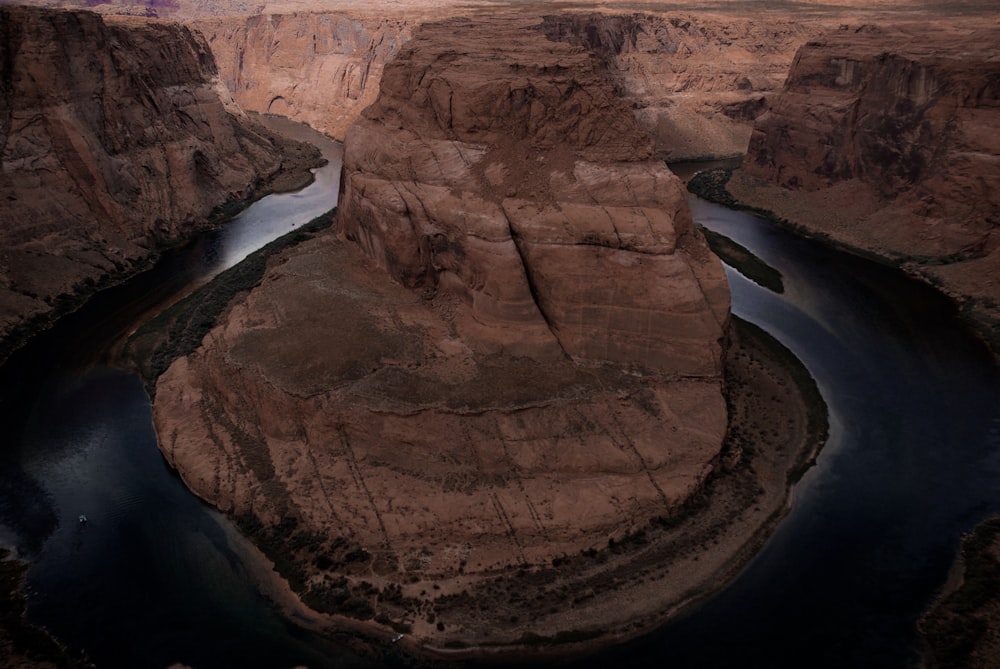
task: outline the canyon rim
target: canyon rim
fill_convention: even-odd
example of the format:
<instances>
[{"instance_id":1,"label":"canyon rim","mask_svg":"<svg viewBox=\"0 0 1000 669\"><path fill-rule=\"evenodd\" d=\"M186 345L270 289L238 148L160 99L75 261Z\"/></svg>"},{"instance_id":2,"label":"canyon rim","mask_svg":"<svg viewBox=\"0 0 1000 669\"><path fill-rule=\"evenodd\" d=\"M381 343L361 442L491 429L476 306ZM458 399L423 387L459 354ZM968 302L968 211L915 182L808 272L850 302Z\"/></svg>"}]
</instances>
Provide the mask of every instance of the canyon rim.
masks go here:
<instances>
[{"instance_id":1,"label":"canyon rim","mask_svg":"<svg viewBox=\"0 0 1000 669\"><path fill-rule=\"evenodd\" d=\"M823 440L802 403L809 392L762 335L731 318L724 275L690 219L681 186L660 160L749 155L729 183L729 195L919 274L965 304L987 339L996 337L996 183L994 29L981 31L973 12L937 32L874 27L880 8L805 11L795 20L774 12L767 21L713 11L508 13L472 6L412 4L381 16L355 4L332 11L306 3L199 5L182 1L159 6L188 25L0 7L4 17L29 17L41 34L60 21L115 48L72 82L65 97L11 103L4 142L5 232L5 342L19 341L58 311L61 295L88 293L110 273L133 271L153 249L189 235L213 210L249 198L272 176L309 162L309 155L259 128L240 108L289 115L347 141L341 207L333 227L273 256L258 287L235 296L197 350L178 359L157 382L154 412L163 454L194 492L226 512L277 560L297 592L335 628L355 629L420 654L567 652L636 636L719 587L745 562L786 507L789 472L799 471ZM747 465L737 437L753 413L773 421L780 435L750 434L752 442L790 449L788 461ZM52 70L50 49L3 50L4 70ZM165 49L182 72L139 74L122 66ZM97 95L138 80L150 94L115 106ZM42 205L67 211L87 226L60 229ZM849 215L818 223L804 213L819 208ZM47 200L36 193L55 182L75 184ZM962 44L967 60L937 56ZM134 122L156 138L135 142ZM147 55L121 58L122 47ZM28 53L31 66L9 65Z\"/></svg>"},{"instance_id":2,"label":"canyon rim","mask_svg":"<svg viewBox=\"0 0 1000 669\"><path fill-rule=\"evenodd\" d=\"M731 573L783 506L791 460L768 483L768 504L741 510L734 490L714 497L714 510L699 517L697 532L726 539L710 558L671 531L721 470L728 415L723 361L730 325L728 288L721 264L693 226L682 183L654 155L653 143L618 95L605 60L577 43L553 40L539 16L456 18L423 24L383 71L378 97L348 129L336 233L324 233L274 258L259 286L237 299L195 352L177 359L157 380L154 415L162 451L192 490L232 516L291 565L304 601L317 609L406 634L404 645L418 652L560 652L633 636L710 590ZM793 455L816 447L823 435L810 430L792 383L767 410L794 414L782 436Z\"/></svg>"}]
</instances>

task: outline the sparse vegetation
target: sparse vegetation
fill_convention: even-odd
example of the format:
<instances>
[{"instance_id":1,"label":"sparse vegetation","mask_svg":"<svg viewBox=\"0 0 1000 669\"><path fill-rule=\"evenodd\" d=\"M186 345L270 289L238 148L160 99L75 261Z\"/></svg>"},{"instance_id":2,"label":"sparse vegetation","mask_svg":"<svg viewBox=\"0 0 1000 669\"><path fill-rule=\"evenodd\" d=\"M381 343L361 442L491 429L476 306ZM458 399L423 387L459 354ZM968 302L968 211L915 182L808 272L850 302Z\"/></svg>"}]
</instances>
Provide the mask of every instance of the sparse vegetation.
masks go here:
<instances>
[{"instance_id":1,"label":"sparse vegetation","mask_svg":"<svg viewBox=\"0 0 1000 669\"><path fill-rule=\"evenodd\" d=\"M928 647L930 666L942 669L962 669L988 666L982 662L996 658L998 632L1000 632L1000 563L1000 517L995 517L978 526L962 543L961 554L964 570L961 586L945 597L921 620L920 628Z\"/></svg>"},{"instance_id":2,"label":"sparse vegetation","mask_svg":"<svg viewBox=\"0 0 1000 669\"><path fill-rule=\"evenodd\" d=\"M144 378L151 398L155 395L155 381L176 358L190 354L199 346L203 337L215 324L234 296L256 286L263 276L269 258L278 252L301 243L319 231L330 226L335 218L335 208L263 247L239 263L144 324L130 339L127 353Z\"/></svg>"}]
</instances>

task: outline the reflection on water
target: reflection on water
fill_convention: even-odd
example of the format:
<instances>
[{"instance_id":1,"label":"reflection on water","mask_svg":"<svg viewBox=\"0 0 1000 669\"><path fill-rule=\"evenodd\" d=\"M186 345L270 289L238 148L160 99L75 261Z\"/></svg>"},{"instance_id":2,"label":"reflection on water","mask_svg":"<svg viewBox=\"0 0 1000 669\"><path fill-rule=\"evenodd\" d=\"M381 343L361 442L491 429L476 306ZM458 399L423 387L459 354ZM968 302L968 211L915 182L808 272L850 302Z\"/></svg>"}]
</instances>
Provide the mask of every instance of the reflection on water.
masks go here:
<instances>
[{"instance_id":1,"label":"reflection on water","mask_svg":"<svg viewBox=\"0 0 1000 669\"><path fill-rule=\"evenodd\" d=\"M1000 378L986 351L959 326L949 305L937 295L888 271L796 239L752 217L694 200L695 219L740 243L782 274L785 292L779 296L729 271L735 313L770 330L810 368L831 410L831 437L817 464L797 487L791 512L762 551L731 586L690 615L634 643L577 664L581 666L760 667L904 667L916 660L914 621L944 577L961 534L1000 505ZM233 263L255 247L329 209L335 201L339 161L319 172L312 191L263 199L219 235L209 235L182 253L167 257L159 269L93 301L0 370L0 420L9 441L0 452L0 540L32 558L30 615L104 668L164 667L178 661L201 669L245 668L387 666L305 631L275 614L250 572L257 559L221 516L195 499L165 465L156 448L148 399L136 377L100 362L114 354L95 355L156 305Z\"/></svg>"},{"instance_id":2,"label":"reflection on water","mask_svg":"<svg viewBox=\"0 0 1000 669\"><path fill-rule=\"evenodd\" d=\"M730 587L682 620L613 654L614 663L656 662L679 667L909 667L919 660L915 621L945 577L962 533L991 513L1000 512L1000 374L984 347L958 324L952 306L934 292L886 269L792 237L754 217L693 199L694 218L707 227L736 240L783 274L786 293L777 296L730 270L734 312L770 331L800 357L814 375L831 411L831 437L818 462L795 490L793 509L765 547Z\"/></svg>"},{"instance_id":3,"label":"reflection on water","mask_svg":"<svg viewBox=\"0 0 1000 669\"><path fill-rule=\"evenodd\" d=\"M262 117L270 127L302 141L308 141L321 147L322 153L329 163L322 168L314 171L315 177L313 184L297 192L272 195L259 201L239 215L221 231L214 249L215 260L210 269L212 276L233 266L261 247L331 209L337 202L342 161L342 145L330 141L315 131L301 125L279 117Z\"/></svg>"},{"instance_id":4,"label":"reflection on water","mask_svg":"<svg viewBox=\"0 0 1000 669\"><path fill-rule=\"evenodd\" d=\"M330 163L316 171L315 183L297 193L273 195L259 201L217 232L210 233L185 248L167 253L155 269L99 296L10 360L1 373L0 420L9 440L0 454L0 540L31 560L29 616L102 667L165 667L177 661L197 667L353 666L359 662L352 652L309 634L283 619L260 593L247 567L260 559L236 534L226 520L191 495L162 459L157 448L148 399L137 376L101 363L114 355L110 342L124 335L138 319L243 259L248 253L336 206L342 147L307 128L288 126L282 131L318 144Z\"/></svg>"}]
</instances>

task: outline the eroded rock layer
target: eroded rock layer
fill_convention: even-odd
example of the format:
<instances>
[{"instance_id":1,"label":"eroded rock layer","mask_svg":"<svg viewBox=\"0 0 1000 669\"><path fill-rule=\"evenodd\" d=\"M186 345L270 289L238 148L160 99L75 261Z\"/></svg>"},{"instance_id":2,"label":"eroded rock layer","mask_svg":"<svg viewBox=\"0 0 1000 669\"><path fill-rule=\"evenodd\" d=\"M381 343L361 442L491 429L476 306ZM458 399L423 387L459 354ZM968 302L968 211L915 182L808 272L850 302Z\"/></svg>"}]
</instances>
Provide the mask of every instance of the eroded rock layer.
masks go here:
<instances>
[{"instance_id":1,"label":"eroded rock layer","mask_svg":"<svg viewBox=\"0 0 1000 669\"><path fill-rule=\"evenodd\" d=\"M339 219L344 233L402 284L458 297L471 311L470 321L455 323L462 338L478 352L529 355L540 359L573 358L631 364L646 370L688 376L718 374L720 328L728 312L728 289L716 259L708 254L695 233L680 182L652 156L652 144L615 93L600 60L582 48L547 40L522 20L489 22L505 41L483 41L481 24L458 19L425 27L383 76L380 98L348 132Z\"/></svg>"},{"instance_id":2,"label":"eroded rock layer","mask_svg":"<svg viewBox=\"0 0 1000 669\"><path fill-rule=\"evenodd\" d=\"M1000 65L996 50L1000 35L996 29L923 28L885 29L872 26L858 30L844 30L807 44L798 53L783 92L756 125L748 155L731 187L740 199L767 207L780 215L846 243L899 262L967 302L995 344L1000 343L1000 136Z\"/></svg>"},{"instance_id":3,"label":"eroded rock layer","mask_svg":"<svg viewBox=\"0 0 1000 669\"><path fill-rule=\"evenodd\" d=\"M606 61L617 89L632 108L642 128L652 137L657 155L671 161L713 157L739 156L745 153L754 118L767 108L767 96L781 87L797 46L820 30L816 17L800 17L793 21L787 15L745 16L707 14L655 14L561 13L545 17L544 29L550 38L581 45Z\"/></svg>"},{"instance_id":4,"label":"eroded rock layer","mask_svg":"<svg viewBox=\"0 0 1000 669\"><path fill-rule=\"evenodd\" d=\"M262 179L282 169L282 143L244 115L217 77L212 56L204 42L182 26L138 20L108 19L83 11L55 11L8 6L0 7L0 196L4 204L0 210L0 339L31 317L51 311L58 297L84 291L107 274L127 270L165 241L175 239L203 224L217 206L247 198Z\"/></svg>"},{"instance_id":5,"label":"eroded rock layer","mask_svg":"<svg viewBox=\"0 0 1000 669\"><path fill-rule=\"evenodd\" d=\"M360 12L351 14L333 13L274 14L204 19L191 22L191 26L205 36L217 60L223 81L243 108L264 113L278 114L306 123L335 138L342 139L348 126L376 97L383 67L409 38L414 22L412 18L372 16Z\"/></svg>"},{"instance_id":6,"label":"eroded rock layer","mask_svg":"<svg viewBox=\"0 0 1000 669\"><path fill-rule=\"evenodd\" d=\"M473 586L607 546L678 510L716 466L726 426L720 346L729 318L728 290L722 267L693 226L680 183L652 154L651 144L614 92L601 60L579 47L547 39L534 19L453 20L424 26L385 69L379 99L347 133L338 237L323 235L274 260L261 285L239 300L194 354L177 360L158 380L154 413L162 450L191 488L271 541L277 536L303 570L306 602L324 609L395 622L429 643L458 640L497 644L546 627L534 619L530 581L523 581L525 599L493 627L472 629L457 597ZM601 603L601 618L584 624L612 629L667 609L680 595L675 591L628 608ZM581 624L576 610L553 628Z\"/></svg>"},{"instance_id":7,"label":"eroded rock layer","mask_svg":"<svg viewBox=\"0 0 1000 669\"><path fill-rule=\"evenodd\" d=\"M544 29L551 39L581 45L605 61L617 92L625 98L645 131L653 138L656 155L670 160L739 155L745 151L754 117L766 107L765 95L780 88L796 48L805 40L822 32L815 17L801 17L792 22L785 16L758 17L678 14L674 15L590 13L562 13L544 18ZM280 14L202 19L189 23L205 35L218 61L222 77L244 109L285 114L341 139L350 124L376 97L383 68L410 37L414 28L429 13L450 15L469 8L436 4L432 7L397 7L374 14L364 9L347 12Z\"/></svg>"}]
</instances>

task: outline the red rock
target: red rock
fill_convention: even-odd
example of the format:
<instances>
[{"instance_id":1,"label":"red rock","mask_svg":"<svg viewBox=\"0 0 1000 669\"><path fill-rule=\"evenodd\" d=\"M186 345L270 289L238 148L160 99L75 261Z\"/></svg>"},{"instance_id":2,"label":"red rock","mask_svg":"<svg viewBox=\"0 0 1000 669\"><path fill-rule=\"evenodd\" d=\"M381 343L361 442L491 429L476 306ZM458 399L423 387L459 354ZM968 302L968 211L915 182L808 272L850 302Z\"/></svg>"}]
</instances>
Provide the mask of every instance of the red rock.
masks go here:
<instances>
[{"instance_id":1,"label":"red rock","mask_svg":"<svg viewBox=\"0 0 1000 669\"><path fill-rule=\"evenodd\" d=\"M306 601L322 601L331 578L355 592L373 579L385 593L400 587L408 599L398 604L379 599L379 614L410 622L413 637L436 644L448 639L505 644L538 627L528 617L530 583L517 584L517 569L537 569L646 527L653 518L673 513L700 488L717 463L726 424L720 355L730 302L722 267L693 226L680 183L652 154L650 142L612 89L603 62L579 47L548 40L531 19L478 19L425 25L386 68L379 99L348 131L339 221L342 238L327 233L274 259L261 285L236 301L194 354L177 360L158 380L154 413L161 449L192 490L220 508L273 529L292 518L302 535L315 537L325 562L294 552L306 576ZM474 585L486 587L501 574L525 599L489 629L466 629L465 605L447 603ZM615 630L640 616L634 609L601 603L599 627ZM667 606L654 596L640 606L648 616ZM553 629L576 624L560 616Z\"/></svg>"},{"instance_id":2,"label":"red rock","mask_svg":"<svg viewBox=\"0 0 1000 669\"><path fill-rule=\"evenodd\" d=\"M1000 219L1000 120L1000 64L995 57L1000 35L997 29L938 25L897 30L872 26L859 30L843 30L812 42L800 49L782 94L775 99L770 112L758 120L747 157L733 187L739 198L773 209L778 214L855 247L877 253L928 279L967 304L987 338L1000 345L1000 256L996 230Z\"/></svg>"},{"instance_id":3,"label":"red rock","mask_svg":"<svg viewBox=\"0 0 1000 669\"><path fill-rule=\"evenodd\" d=\"M693 232L683 188L663 164L651 159L652 146L629 111L615 95L602 61L578 47L547 40L524 20L492 21L490 29L501 35L483 47L482 27L462 19L424 26L386 70L379 99L349 131L345 148L345 169L339 215L342 230L400 282L433 293L439 290L471 306L467 317L454 322L468 344L483 352L504 352L550 359L563 353L573 358L631 364L640 368L683 375L718 375L720 350L719 343L728 311L728 289L718 261L705 254L700 236Z\"/></svg>"},{"instance_id":4,"label":"red rock","mask_svg":"<svg viewBox=\"0 0 1000 669\"><path fill-rule=\"evenodd\" d=\"M240 110L217 77L212 56L203 40L179 25L126 19L105 20L93 13L0 6L0 71L6 72L0 104L0 236L4 250L0 262L0 338L32 317L49 312L56 297L83 291L107 274L129 270L163 244L204 226L216 206L246 198L261 181L282 167L282 144Z\"/></svg>"}]
</instances>

